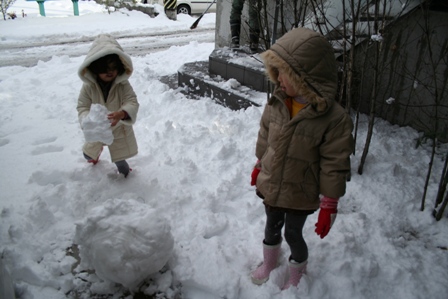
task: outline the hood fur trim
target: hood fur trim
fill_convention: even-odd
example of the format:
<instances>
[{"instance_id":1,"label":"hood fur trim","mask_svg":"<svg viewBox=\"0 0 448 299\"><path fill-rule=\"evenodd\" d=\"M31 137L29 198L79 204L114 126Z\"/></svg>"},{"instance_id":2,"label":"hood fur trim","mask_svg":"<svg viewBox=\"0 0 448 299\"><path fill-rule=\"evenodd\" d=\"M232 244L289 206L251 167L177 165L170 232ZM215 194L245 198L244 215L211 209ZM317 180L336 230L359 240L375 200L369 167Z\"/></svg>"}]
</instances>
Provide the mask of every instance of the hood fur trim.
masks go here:
<instances>
[{"instance_id":1,"label":"hood fur trim","mask_svg":"<svg viewBox=\"0 0 448 299\"><path fill-rule=\"evenodd\" d=\"M267 50L260 55L263 60L265 65L266 73L271 82L273 82L277 87L279 84L278 80L279 70L281 70L287 76L289 80L292 84L295 92L300 96L306 99L318 112L322 112L326 110L328 105L324 98L317 94L314 90L310 85L306 83L304 79L299 75L282 59L272 50Z\"/></svg>"}]
</instances>

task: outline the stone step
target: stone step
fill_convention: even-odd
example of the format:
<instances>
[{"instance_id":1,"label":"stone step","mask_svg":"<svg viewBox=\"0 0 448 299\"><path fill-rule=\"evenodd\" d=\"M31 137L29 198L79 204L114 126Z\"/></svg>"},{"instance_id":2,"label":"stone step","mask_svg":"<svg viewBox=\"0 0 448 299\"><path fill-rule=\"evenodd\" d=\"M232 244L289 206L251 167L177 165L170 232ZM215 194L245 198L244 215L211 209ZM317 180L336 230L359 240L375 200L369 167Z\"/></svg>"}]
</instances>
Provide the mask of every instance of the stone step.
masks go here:
<instances>
[{"instance_id":1,"label":"stone step","mask_svg":"<svg viewBox=\"0 0 448 299\"><path fill-rule=\"evenodd\" d=\"M233 110L245 109L251 106L261 106L249 99L254 98L254 92L259 91L264 92L268 87L263 65L256 56L248 54L243 51L234 51L227 49L215 49L210 56L208 61L203 61L188 63L184 64L178 71L178 86L183 93L191 97L209 97L217 103Z\"/></svg>"},{"instance_id":2,"label":"stone step","mask_svg":"<svg viewBox=\"0 0 448 299\"><path fill-rule=\"evenodd\" d=\"M226 48L215 49L209 57L209 72L212 74L218 75L226 79L235 79L242 84L252 88L257 91L266 92L268 87L268 82L265 73L265 69L260 57L259 54L248 54L246 49L233 50L226 47Z\"/></svg>"}]
</instances>

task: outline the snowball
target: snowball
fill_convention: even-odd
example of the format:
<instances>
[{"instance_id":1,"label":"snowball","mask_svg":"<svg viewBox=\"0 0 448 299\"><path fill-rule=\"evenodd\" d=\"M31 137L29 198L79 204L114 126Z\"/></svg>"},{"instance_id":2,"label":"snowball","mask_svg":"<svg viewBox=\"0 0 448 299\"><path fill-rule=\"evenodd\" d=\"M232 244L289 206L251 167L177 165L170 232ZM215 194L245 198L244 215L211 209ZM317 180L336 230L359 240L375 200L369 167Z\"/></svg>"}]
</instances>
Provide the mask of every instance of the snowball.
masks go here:
<instances>
[{"instance_id":1,"label":"snowball","mask_svg":"<svg viewBox=\"0 0 448 299\"><path fill-rule=\"evenodd\" d=\"M235 79L230 79L228 80L222 84L222 87L226 89L236 89L242 85Z\"/></svg>"},{"instance_id":2,"label":"snowball","mask_svg":"<svg viewBox=\"0 0 448 299\"><path fill-rule=\"evenodd\" d=\"M104 280L119 283L131 290L149 276L160 271L170 258L173 250L174 241L169 224L153 209L146 205L134 200L122 200L110 199L101 206L94 208L86 218L76 224L75 243L79 245L82 265L94 269L98 277Z\"/></svg>"},{"instance_id":3,"label":"snowball","mask_svg":"<svg viewBox=\"0 0 448 299\"><path fill-rule=\"evenodd\" d=\"M107 118L108 111L106 107L102 105L98 104L92 104L90 110L89 114L83 119L81 124L85 138L86 142L101 142L107 145L112 144L114 139L110 122Z\"/></svg>"}]
</instances>

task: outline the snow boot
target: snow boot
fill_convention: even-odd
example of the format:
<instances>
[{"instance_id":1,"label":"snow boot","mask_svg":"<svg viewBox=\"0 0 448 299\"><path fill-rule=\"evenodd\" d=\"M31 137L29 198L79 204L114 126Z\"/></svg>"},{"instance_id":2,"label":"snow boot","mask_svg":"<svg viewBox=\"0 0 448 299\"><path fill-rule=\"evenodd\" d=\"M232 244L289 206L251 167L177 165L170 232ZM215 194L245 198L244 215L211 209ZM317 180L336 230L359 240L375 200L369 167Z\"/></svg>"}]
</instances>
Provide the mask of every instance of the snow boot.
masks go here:
<instances>
[{"instance_id":1,"label":"snow boot","mask_svg":"<svg viewBox=\"0 0 448 299\"><path fill-rule=\"evenodd\" d=\"M103 148L101 148L101 150L99 154L97 159L94 159L90 157L84 153L83 154L84 158L86 159L88 163L93 163L91 164L95 165L99 162L99 158L103 150Z\"/></svg>"},{"instance_id":2,"label":"snow boot","mask_svg":"<svg viewBox=\"0 0 448 299\"><path fill-rule=\"evenodd\" d=\"M123 174L125 178L126 178L132 169L131 169L126 161L127 160L123 160L115 162L116 165L119 173Z\"/></svg>"},{"instance_id":3,"label":"snow boot","mask_svg":"<svg viewBox=\"0 0 448 299\"><path fill-rule=\"evenodd\" d=\"M281 242L276 245L268 245L263 242L263 254L264 260L262 265L261 265L255 270L251 274L251 279L254 284L260 285L266 282L269 278L270 272L277 267L278 263L278 258L281 248Z\"/></svg>"},{"instance_id":4,"label":"snow boot","mask_svg":"<svg viewBox=\"0 0 448 299\"><path fill-rule=\"evenodd\" d=\"M230 48L233 49L238 49L240 47L239 38L240 37L232 37L231 44Z\"/></svg>"},{"instance_id":5,"label":"snow boot","mask_svg":"<svg viewBox=\"0 0 448 299\"><path fill-rule=\"evenodd\" d=\"M258 53L259 47L258 43L250 43L250 50L251 54L253 54Z\"/></svg>"},{"instance_id":6,"label":"snow boot","mask_svg":"<svg viewBox=\"0 0 448 299\"><path fill-rule=\"evenodd\" d=\"M240 30L241 24L239 23L234 23L230 25L231 29L231 46L229 46L233 49L235 49L239 48L240 44Z\"/></svg>"},{"instance_id":7,"label":"snow boot","mask_svg":"<svg viewBox=\"0 0 448 299\"><path fill-rule=\"evenodd\" d=\"M289 279L283 287L282 290L285 290L292 286L297 287L300 281L303 274L305 273L307 265L307 261L305 261L301 263L299 263L290 258L289 261L289 273L290 271Z\"/></svg>"},{"instance_id":8,"label":"snow boot","mask_svg":"<svg viewBox=\"0 0 448 299\"><path fill-rule=\"evenodd\" d=\"M250 49L251 53L256 53L258 52L259 44L259 33L258 31L254 31L250 33Z\"/></svg>"}]
</instances>

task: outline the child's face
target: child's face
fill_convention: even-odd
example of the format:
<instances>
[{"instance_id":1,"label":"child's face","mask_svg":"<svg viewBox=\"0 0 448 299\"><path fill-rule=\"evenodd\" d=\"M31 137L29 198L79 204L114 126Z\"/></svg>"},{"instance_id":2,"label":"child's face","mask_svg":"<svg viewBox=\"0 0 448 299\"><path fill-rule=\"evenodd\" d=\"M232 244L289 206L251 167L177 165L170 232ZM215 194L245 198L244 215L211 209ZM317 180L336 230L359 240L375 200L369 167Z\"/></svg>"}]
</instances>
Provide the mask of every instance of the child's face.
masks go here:
<instances>
[{"instance_id":1,"label":"child's face","mask_svg":"<svg viewBox=\"0 0 448 299\"><path fill-rule=\"evenodd\" d=\"M99 73L98 75L99 79L103 81L104 82L112 82L118 75L118 70L116 69L108 69L107 72L103 73Z\"/></svg>"},{"instance_id":2,"label":"child's face","mask_svg":"<svg viewBox=\"0 0 448 299\"><path fill-rule=\"evenodd\" d=\"M291 97L295 97L299 95L297 93L294 89L293 86L286 75L285 72L280 69L278 71L278 77L277 79L280 84L281 89L289 96Z\"/></svg>"}]
</instances>

